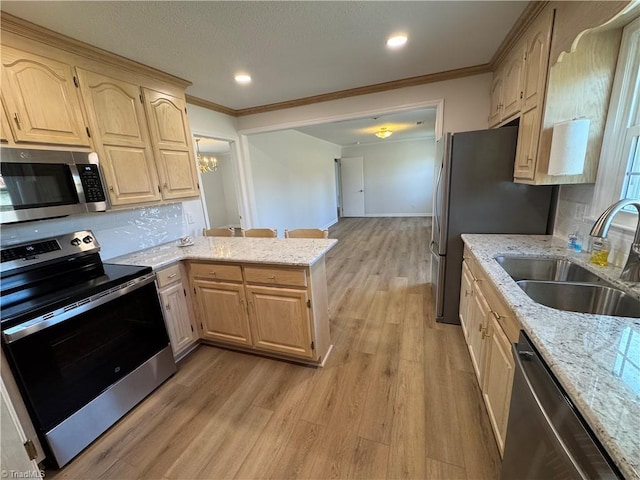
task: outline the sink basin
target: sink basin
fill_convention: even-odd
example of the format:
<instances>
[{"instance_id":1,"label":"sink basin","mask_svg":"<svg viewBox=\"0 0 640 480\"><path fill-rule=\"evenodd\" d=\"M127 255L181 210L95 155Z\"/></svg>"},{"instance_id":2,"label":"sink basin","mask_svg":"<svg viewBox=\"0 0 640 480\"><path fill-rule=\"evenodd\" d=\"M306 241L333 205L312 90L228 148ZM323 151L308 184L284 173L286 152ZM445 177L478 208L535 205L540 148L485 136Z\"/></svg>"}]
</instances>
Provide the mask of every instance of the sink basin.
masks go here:
<instances>
[{"instance_id":1,"label":"sink basin","mask_svg":"<svg viewBox=\"0 0 640 480\"><path fill-rule=\"evenodd\" d=\"M568 260L548 258L518 257L500 256L495 259L509 275L516 281L525 280L533 280L567 282L594 283L612 286L610 283L588 270Z\"/></svg>"},{"instance_id":2,"label":"sink basin","mask_svg":"<svg viewBox=\"0 0 640 480\"><path fill-rule=\"evenodd\" d=\"M640 317L640 300L618 289L603 285L580 283L573 283L549 281L542 281L522 280L517 282L527 295L535 301L546 306L562 310L577 312L629 317Z\"/></svg>"}]
</instances>

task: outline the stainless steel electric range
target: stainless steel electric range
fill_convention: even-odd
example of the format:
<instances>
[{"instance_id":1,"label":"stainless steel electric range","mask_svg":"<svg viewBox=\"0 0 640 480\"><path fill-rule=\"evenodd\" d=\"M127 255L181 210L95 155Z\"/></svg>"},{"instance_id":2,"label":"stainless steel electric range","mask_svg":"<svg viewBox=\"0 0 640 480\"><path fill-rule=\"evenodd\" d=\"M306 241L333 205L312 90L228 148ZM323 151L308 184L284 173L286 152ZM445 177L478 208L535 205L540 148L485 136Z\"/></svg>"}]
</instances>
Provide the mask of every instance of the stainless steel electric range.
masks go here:
<instances>
[{"instance_id":1,"label":"stainless steel electric range","mask_svg":"<svg viewBox=\"0 0 640 480\"><path fill-rule=\"evenodd\" d=\"M2 346L33 422L53 466L62 467L176 371L154 281L155 275L149 267L118 265L103 263L99 254L99 244L89 230L0 248L1 296L0 302L1 316Z\"/></svg>"}]
</instances>

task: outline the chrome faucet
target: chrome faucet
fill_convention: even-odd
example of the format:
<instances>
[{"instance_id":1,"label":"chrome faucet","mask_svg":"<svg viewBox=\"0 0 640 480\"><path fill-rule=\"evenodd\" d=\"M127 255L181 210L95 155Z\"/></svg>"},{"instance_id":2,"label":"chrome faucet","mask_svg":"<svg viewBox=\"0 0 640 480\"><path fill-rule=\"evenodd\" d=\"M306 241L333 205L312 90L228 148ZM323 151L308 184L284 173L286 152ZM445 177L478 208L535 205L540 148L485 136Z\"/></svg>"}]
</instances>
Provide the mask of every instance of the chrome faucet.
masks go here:
<instances>
[{"instance_id":1,"label":"chrome faucet","mask_svg":"<svg viewBox=\"0 0 640 480\"><path fill-rule=\"evenodd\" d=\"M605 238L607 235L614 216L623 208L632 204L638 211L639 217L638 222L626 264L623 269L620 278L627 281L640 282L640 200L634 199L623 199L609 206L600 216L596 221L590 232L590 236Z\"/></svg>"}]
</instances>

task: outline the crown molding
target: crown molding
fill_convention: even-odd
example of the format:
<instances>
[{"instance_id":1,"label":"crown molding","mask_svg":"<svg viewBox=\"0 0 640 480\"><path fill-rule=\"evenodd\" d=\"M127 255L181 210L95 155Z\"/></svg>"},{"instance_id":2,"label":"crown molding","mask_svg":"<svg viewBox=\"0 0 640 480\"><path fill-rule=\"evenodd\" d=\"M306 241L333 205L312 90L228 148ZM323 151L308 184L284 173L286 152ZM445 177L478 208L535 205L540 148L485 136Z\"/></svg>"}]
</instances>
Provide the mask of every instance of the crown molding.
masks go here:
<instances>
[{"instance_id":1,"label":"crown molding","mask_svg":"<svg viewBox=\"0 0 640 480\"><path fill-rule=\"evenodd\" d=\"M490 62L491 70L495 70L496 66L504 59L509 52L522 37L527 29L540 14L550 2L548 1L530 1L527 6L494 54Z\"/></svg>"},{"instance_id":2,"label":"crown molding","mask_svg":"<svg viewBox=\"0 0 640 480\"><path fill-rule=\"evenodd\" d=\"M9 33L35 41L88 59L110 65L120 69L162 80L185 89L193 84L189 81L178 77L91 45L35 24L5 12L1 12L0 21L0 29L2 34Z\"/></svg>"},{"instance_id":3,"label":"crown molding","mask_svg":"<svg viewBox=\"0 0 640 480\"><path fill-rule=\"evenodd\" d=\"M187 94L186 99L187 103L205 108L214 111L228 115L233 116L238 116L237 111L228 107L223 106L207 100Z\"/></svg>"}]
</instances>

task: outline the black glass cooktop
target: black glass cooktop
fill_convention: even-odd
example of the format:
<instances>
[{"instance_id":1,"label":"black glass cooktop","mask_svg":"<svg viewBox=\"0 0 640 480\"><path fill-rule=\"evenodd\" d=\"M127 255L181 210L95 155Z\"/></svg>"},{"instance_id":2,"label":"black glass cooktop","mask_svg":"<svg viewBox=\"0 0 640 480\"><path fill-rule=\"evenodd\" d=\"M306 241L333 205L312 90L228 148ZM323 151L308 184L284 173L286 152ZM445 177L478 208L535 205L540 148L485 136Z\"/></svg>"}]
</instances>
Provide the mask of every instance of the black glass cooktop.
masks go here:
<instances>
[{"instance_id":1,"label":"black glass cooktop","mask_svg":"<svg viewBox=\"0 0 640 480\"><path fill-rule=\"evenodd\" d=\"M1 324L2 330L96 294L151 272L150 267L102 263L97 253L80 258L71 259L68 263L56 262L33 270L12 275L5 275L0 281L1 296L0 300Z\"/></svg>"}]
</instances>

